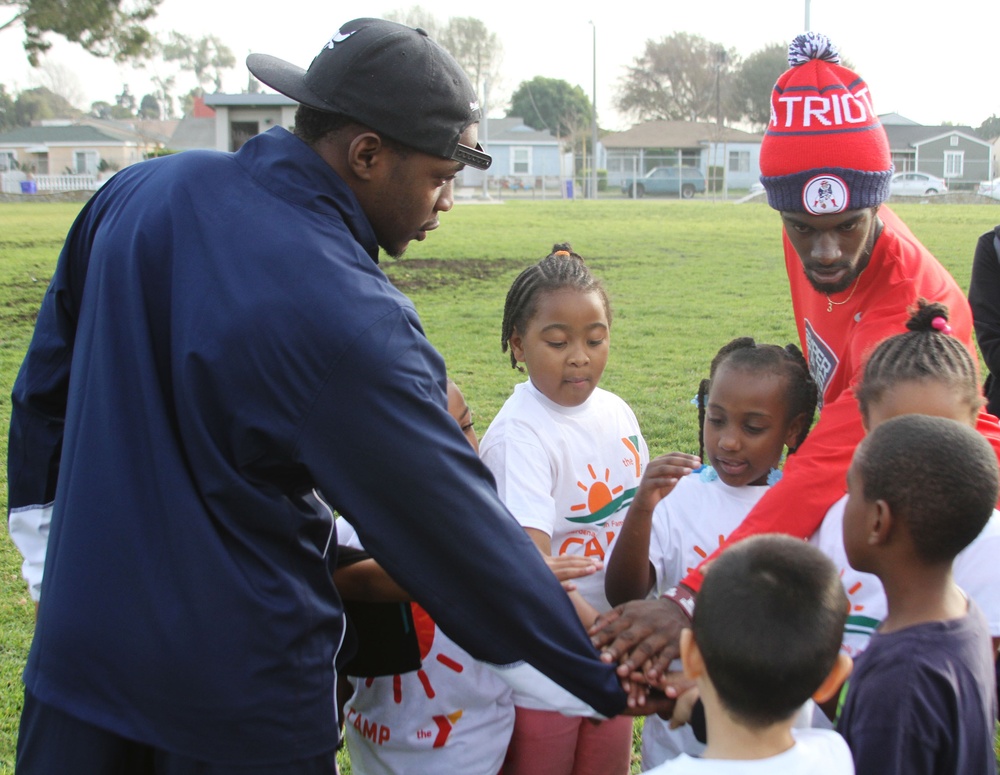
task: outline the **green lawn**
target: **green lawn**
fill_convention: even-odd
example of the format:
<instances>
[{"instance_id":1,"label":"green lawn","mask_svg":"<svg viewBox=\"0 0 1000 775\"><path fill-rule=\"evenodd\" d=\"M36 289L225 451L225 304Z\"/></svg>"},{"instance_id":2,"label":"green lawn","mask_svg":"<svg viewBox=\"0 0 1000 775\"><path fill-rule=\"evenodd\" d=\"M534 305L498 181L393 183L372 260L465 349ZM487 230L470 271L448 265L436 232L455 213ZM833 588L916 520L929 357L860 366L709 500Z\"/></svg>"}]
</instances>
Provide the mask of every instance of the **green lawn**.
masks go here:
<instances>
[{"instance_id":1,"label":"green lawn","mask_svg":"<svg viewBox=\"0 0 1000 775\"><path fill-rule=\"evenodd\" d=\"M411 248L406 259L383 262L387 272L414 300L431 341L439 348L474 410L480 435L522 375L512 370L498 343L502 306L510 282L522 268L546 255L554 242L571 241L606 284L614 307L612 354L602 385L625 398L636 411L653 455L672 450L697 451L696 416L689 401L716 350L729 339L745 334L780 345L796 339L779 241L780 227L776 214L764 205L661 200L569 201L511 201L501 205L460 205L442 217L442 228ZM0 428L9 424L11 386L31 333L34 315L50 277L65 233L81 204L0 204ZM20 675L31 639L34 611L20 577L20 558L4 530L0 533L0 773L12 771L22 691ZM1000 221L1000 207L988 205L906 205L895 208L911 228L967 288L976 238ZM0 497L6 505L6 478L0 480Z\"/></svg>"}]
</instances>

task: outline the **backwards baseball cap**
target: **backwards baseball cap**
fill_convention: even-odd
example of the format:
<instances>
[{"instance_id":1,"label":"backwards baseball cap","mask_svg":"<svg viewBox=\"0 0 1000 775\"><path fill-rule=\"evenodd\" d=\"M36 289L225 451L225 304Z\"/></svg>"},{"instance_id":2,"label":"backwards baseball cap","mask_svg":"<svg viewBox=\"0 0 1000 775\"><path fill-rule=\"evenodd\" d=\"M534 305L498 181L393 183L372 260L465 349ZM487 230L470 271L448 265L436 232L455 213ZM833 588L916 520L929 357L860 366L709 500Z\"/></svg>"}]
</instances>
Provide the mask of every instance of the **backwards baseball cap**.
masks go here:
<instances>
[{"instance_id":1,"label":"backwards baseball cap","mask_svg":"<svg viewBox=\"0 0 1000 775\"><path fill-rule=\"evenodd\" d=\"M816 33L807 33L797 37L789 47L788 61L791 68L780 76L773 89L771 100L771 119L761 145L760 157L761 181L767 193L770 206L780 211L828 214L877 206L888 198L893 167L887 136L874 110L868 87L860 76L840 64L840 55L826 36Z\"/></svg>"},{"instance_id":2,"label":"backwards baseball cap","mask_svg":"<svg viewBox=\"0 0 1000 775\"><path fill-rule=\"evenodd\" d=\"M422 30L380 19L362 18L344 24L322 49L306 70L270 55L250 54L245 62L252 74L262 82L302 104L320 111L344 115L402 144L432 155L458 161L481 170L488 169L493 161L478 143L475 149L459 143L459 137L466 128L480 119L479 103L469 79L454 58Z\"/></svg>"}]
</instances>

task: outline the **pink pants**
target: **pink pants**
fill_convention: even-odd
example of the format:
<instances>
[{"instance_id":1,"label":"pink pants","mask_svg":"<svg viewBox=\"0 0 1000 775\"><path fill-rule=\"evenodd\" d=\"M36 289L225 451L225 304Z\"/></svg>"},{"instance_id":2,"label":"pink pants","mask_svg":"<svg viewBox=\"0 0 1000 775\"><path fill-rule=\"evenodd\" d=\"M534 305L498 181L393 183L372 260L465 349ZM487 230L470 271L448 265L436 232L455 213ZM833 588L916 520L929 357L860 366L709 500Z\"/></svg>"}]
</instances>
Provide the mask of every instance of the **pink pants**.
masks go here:
<instances>
[{"instance_id":1,"label":"pink pants","mask_svg":"<svg viewBox=\"0 0 1000 775\"><path fill-rule=\"evenodd\" d=\"M517 707L513 733L500 775L629 775L632 746L632 717L620 716L597 723L585 718L567 717L555 712Z\"/></svg>"}]
</instances>

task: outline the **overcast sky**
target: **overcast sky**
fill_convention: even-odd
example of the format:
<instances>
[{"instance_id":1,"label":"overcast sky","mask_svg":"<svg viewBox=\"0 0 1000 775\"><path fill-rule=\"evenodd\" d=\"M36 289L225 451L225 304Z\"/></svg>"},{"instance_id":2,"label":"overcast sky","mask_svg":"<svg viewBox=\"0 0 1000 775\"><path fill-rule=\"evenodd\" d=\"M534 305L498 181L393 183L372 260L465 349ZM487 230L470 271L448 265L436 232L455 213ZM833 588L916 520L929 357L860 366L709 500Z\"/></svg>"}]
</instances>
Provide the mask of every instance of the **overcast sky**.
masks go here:
<instances>
[{"instance_id":1,"label":"overcast sky","mask_svg":"<svg viewBox=\"0 0 1000 775\"><path fill-rule=\"evenodd\" d=\"M540 75L576 83L593 96L593 34L596 27L597 101L601 127L620 131L630 124L613 110L613 97L627 66L642 52L645 41L680 32L697 34L746 56L772 42L785 44L805 29L806 0L691 0L648 3L581 0L562 12L553 1L503 0L475 4L453 0L427 0L419 4L443 21L452 16L477 16L500 38L504 49L501 82L491 89L494 97L508 97L521 81ZM959 0L927 6L883 0L810 0L810 28L828 34L869 85L878 113L896 112L923 124L952 123L977 127L992 114L1000 114L1000 5L999 0ZM340 24L358 16L409 7L415 3L399 2L365 7L319 0L288 0L255 13L253 3L239 5L208 0L164 0L151 27L157 32L176 30L194 38L213 33L235 52L239 65L225 77L224 89L239 92L247 86L246 53L270 53L305 67ZM125 82L137 99L153 90L149 81L153 68L136 69L99 60L60 40L46 59L57 65L52 71L85 109L95 100L112 101ZM10 92L46 83L46 75L31 71L21 47L24 31L14 28L0 33L0 80ZM178 79L177 94L185 93L195 84ZM502 115L502 106L492 99L492 115ZM162 76L173 72L160 65Z\"/></svg>"}]
</instances>

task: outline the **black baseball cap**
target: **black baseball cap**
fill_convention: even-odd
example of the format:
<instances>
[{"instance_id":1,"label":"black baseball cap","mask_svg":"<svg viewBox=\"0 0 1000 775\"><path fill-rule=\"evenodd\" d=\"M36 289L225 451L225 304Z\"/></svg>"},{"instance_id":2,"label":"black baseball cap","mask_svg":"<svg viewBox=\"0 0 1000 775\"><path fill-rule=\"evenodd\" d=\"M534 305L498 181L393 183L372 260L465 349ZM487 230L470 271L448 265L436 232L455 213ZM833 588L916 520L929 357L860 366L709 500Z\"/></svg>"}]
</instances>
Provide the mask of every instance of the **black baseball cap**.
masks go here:
<instances>
[{"instance_id":1,"label":"black baseball cap","mask_svg":"<svg viewBox=\"0 0 1000 775\"><path fill-rule=\"evenodd\" d=\"M481 170L489 169L492 159L478 143L476 149L459 143L461 133L482 117L477 97L467 76L453 57L422 30L380 19L362 18L344 24L322 49L306 70L270 55L251 53L246 60L247 68L260 81L300 103L321 111L344 115L402 144L432 155L455 160Z\"/></svg>"}]
</instances>

